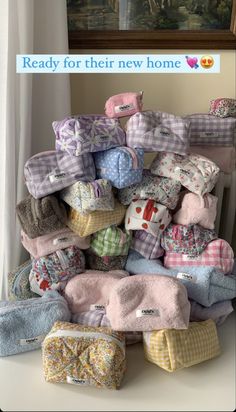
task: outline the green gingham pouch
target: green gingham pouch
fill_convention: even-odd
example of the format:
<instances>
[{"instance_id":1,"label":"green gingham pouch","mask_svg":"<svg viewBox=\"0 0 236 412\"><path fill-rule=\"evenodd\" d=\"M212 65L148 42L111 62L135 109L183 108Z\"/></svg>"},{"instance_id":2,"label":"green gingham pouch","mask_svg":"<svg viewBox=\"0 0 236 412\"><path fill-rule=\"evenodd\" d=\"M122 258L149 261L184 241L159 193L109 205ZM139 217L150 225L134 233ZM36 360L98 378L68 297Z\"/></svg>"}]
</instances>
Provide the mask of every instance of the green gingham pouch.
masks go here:
<instances>
[{"instance_id":1,"label":"green gingham pouch","mask_svg":"<svg viewBox=\"0 0 236 412\"><path fill-rule=\"evenodd\" d=\"M103 229L95 233L93 236L90 247L98 256L123 256L128 254L129 249L131 242L131 232L117 227L113 225L113 226Z\"/></svg>"},{"instance_id":2,"label":"green gingham pouch","mask_svg":"<svg viewBox=\"0 0 236 412\"><path fill-rule=\"evenodd\" d=\"M30 288L29 275L32 268L32 261L29 259L21 265L19 266L13 271L8 274L8 290L9 300L23 300L37 297L41 297L30 290Z\"/></svg>"}]
</instances>

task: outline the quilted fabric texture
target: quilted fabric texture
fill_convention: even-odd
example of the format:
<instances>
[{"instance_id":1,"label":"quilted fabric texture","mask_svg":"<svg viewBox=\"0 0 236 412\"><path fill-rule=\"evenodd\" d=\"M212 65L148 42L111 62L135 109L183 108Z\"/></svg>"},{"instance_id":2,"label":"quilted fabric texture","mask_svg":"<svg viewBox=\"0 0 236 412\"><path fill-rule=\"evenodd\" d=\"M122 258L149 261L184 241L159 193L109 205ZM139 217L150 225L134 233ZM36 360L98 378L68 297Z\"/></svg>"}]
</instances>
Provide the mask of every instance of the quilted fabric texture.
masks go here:
<instances>
[{"instance_id":1,"label":"quilted fabric texture","mask_svg":"<svg viewBox=\"0 0 236 412\"><path fill-rule=\"evenodd\" d=\"M188 135L189 137L189 121L181 117L171 114L159 111L158 112L150 111L145 111L134 114L128 121L126 125L126 136L127 146L137 148L142 148L147 152L159 152L166 151L181 154L185 154L188 152L189 144Z\"/></svg>"},{"instance_id":2,"label":"quilted fabric texture","mask_svg":"<svg viewBox=\"0 0 236 412\"><path fill-rule=\"evenodd\" d=\"M33 196L29 195L25 198L16 205L16 212L22 228L25 233L31 238L34 238L45 235L54 231L59 230L64 228L67 217L66 210L63 204L54 195L50 195L45 197L41 199L35 199Z\"/></svg>"},{"instance_id":3,"label":"quilted fabric texture","mask_svg":"<svg viewBox=\"0 0 236 412\"><path fill-rule=\"evenodd\" d=\"M36 198L40 198L69 186L79 180L86 181L94 181L96 173L92 154L88 153L82 155L78 157L72 156L62 151L49 151L45 152L39 153L29 159L24 166L24 170L25 182L30 193Z\"/></svg>"},{"instance_id":4,"label":"quilted fabric texture","mask_svg":"<svg viewBox=\"0 0 236 412\"><path fill-rule=\"evenodd\" d=\"M103 271L117 270L121 270L124 269L126 263L127 257L127 255L121 256L102 256L104 257L97 256L91 249L85 252L87 267L90 269L98 270Z\"/></svg>"},{"instance_id":5,"label":"quilted fabric texture","mask_svg":"<svg viewBox=\"0 0 236 412\"><path fill-rule=\"evenodd\" d=\"M73 231L82 237L95 233L100 230L108 227L111 225L120 225L124 218L126 210L125 206L124 206L115 200L115 206L114 210L110 211L94 211L89 214L85 215L79 213L75 209L71 208L68 215L67 226Z\"/></svg>"},{"instance_id":6,"label":"quilted fabric texture","mask_svg":"<svg viewBox=\"0 0 236 412\"><path fill-rule=\"evenodd\" d=\"M85 249L89 248L90 244L90 237L81 237L72 232L68 227L64 227L63 229L49 233L46 235L37 237L33 239L29 238L22 230L21 233L21 241L23 245L33 258L37 259L43 256L49 255L59 249L64 249L70 246L76 246L81 249Z\"/></svg>"},{"instance_id":7,"label":"quilted fabric texture","mask_svg":"<svg viewBox=\"0 0 236 412\"><path fill-rule=\"evenodd\" d=\"M147 259L154 259L158 258L164 254L164 250L160 245L160 239L148 233L144 230L136 230L138 231L133 231L134 234L132 242L131 248L138 252Z\"/></svg>"},{"instance_id":8,"label":"quilted fabric texture","mask_svg":"<svg viewBox=\"0 0 236 412\"><path fill-rule=\"evenodd\" d=\"M182 202L181 207L173 217L173 222L179 224L183 225L194 224L198 224L203 227L207 229L214 229L214 223L216 218L217 210L217 204L218 198L208 193L203 196L196 195L195 193L188 193L184 195Z\"/></svg>"},{"instance_id":9,"label":"quilted fabric texture","mask_svg":"<svg viewBox=\"0 0 236 412\"><path fill-rule=\"evenodd\" d=\"M102 115L79 115L65 118L64 120L58 121L54 121L52 125L56 136L56 150L60 151L64 151L73 156L79 156L82 154L90 152L96 152L102 150L106 150L113 147L125 145L125 133L120 124L118 119L111 119Z\"/></svg>"},{"instance_id":10,"label":"quilted fabric texture","mask_svg":"<svg viewBox=\"0 0 236 412\"><path fill-rule=\"evenodd\" d=\"M32 262L29 258L29 260L25 262L21 265L19 266L13 271L8 274L8 294L9 300L22 300L39 297L39 296L31 291L30 286L29 278L30 272L32 268Z\"/></svg>"},{"instance_id":11,"label":"quilted fabric texture","mask_svg":"<svg viewBox=\"0 0 236 412\"><path fill-rule=\"evenodd\" d=\"M64 321L70 321L71 315L66 300L55 291L45 292L45 295L41 298L35 298L12 302L6 301L0 301L0 356L7 356L23 352L39 349L43 340L52 327L55 321L59 320Z\"/></svg>"},{"instance_id":12,"label":"quilted fabric texture","mask_svg":"<svg viewBox=\"0 0 236 412\"><path fill-rule=\"evenodd\" d=\"M134 185L118 190L118 198L122 204L126 205L130 204L132 200L143 199L150 199L162 204L170 209L174 209L176 206L179 198L179 194L181 187L181 183L175 180L163 177L159 177L151 174L150 170L144 169L143 172L142 181Z\"/></svg>"},{"instance_id":13,"label":"quilted fabric texture","mask_svg":"<svg viewBox=\"0 0 236 412\"><path fill-rule=\"evenodd\" d=\"M87 213L91 211L98 210L114 210L114 197L112 191L112 187L110 182L104 179L99 179L92 182L85 182L79 181L68 187L64 189L60 192L60 197L69 205L73 208L81 213Z\"/></svg>"},{"instance_id":14,"label":"quilted fabric texture","mask_svg":"<svg viewBox=\"0 0 236 412\"><path fill-rule=\"evenodd\" d=\"M94 159L98 177L109 180L114 187L118 188L123 188L133 184L138 183L142 180L142 175L144 163L144 153L143 149L133 149L126 147L120 147L116 148L94 154Z\"/></svg>"},{"instance_id":15,"label":"quilted fabric texture","mask_svg":"<svg viewBox=\"0 0 236 412\"><path fill-rule=\"evenodd\" d=\"M124 277L129 276L128 272L121 270L116 270L108 272L95 271L91 270L87 270L87 271L79 275L72 278L67 284L64 291L64 295L69 305L70 310L73 314L86 311L99 309L106 308L109 298L111 291L116 284Z\"/></svg>"},{"instance_id":16,"label":"quilted fabric texture","mask_svg":"<svg viewBox=\"0 0 236 412\"><path fill-rule=\"evenodd\" d=\"M155 331L144 333L144 350L146 359L169 372L171 372L203 362L218 356L221 352L215 322L210 319L202 322L191 322L187 330L174 330L172 329Z\"/></svg>"},{"instance_id":17,"label":"quilted fabric texture","mask_svg":"<svg viewBox=\"0 0 236 412\"><path fill-rule=\"evenodd\" d=\"M214 116L211 114L193 114L185 117L190 123L190 145L201 145L224 146L234 146L234 134L236 126L236 119L231 117L227 118L221 118Z\"/></svg>"},{"instance_id":18,"label":"quilted fabric texture","mask_svg":"<svg viewBox=\"0 0 236 412\"><path fill-rule=\"evenodd\" d=\"M186 254L171 252L166 251L164 258L164 266L168 268L174 268L182 266L212 266L221 269L224 274L231 273L233 268L234 262L234 253L231 247L225 240L221 239L211 240L201 254L197 256L189 256Z\"/></svg>"},{"instance_id":19,"label":"quilted fabric texture","mask_svg":"<svg viewBox=\"0 0 236 412\"><path fill-rule=\"evenodd\" d=\"M132 235L130 231L125 230L123 231L120 227L112 226L105 229L99 231L94 234L92 238L91 244L91 248L97 255L102 256L118 256L127 255L128 253L131 241Z\"/></svg>"},{"instance_id":20,"label":"quilted fabric texture","mask_svg":"<svg viewBox=\"0 0 236 412\"><path fill-rule=\"evenodd\" d=\"M85 259L83 253L80 249L75 246L71 246L67 248L62 250L58 250L51 254L37 259L33 259L32 263L32 267L29 278L31 290L37 294L42 295L48 290L55 290L62 291L64 288L67 281L72 277L84 271L85 269Z\"/></svg>"},{"instance_id":21,"label":"quilted fabric texture","mask_svg":"<svg viewBox=\"0 0 236 412\"><path fill-rule=\"evenodd\" d=\"M155 202L154 200L138 200L136 201L132 201L126 212L125 221L125 226L126 230L144 230L154 236L159 238L171 220L170 214L167 208L164 206Z\"/></svg>"},{"instance_id":22,"label":"quilted fabric texture","mask_svg":"<svg viewBox=\"0 0 236 412\"><path fill-rule=\"evenodd\" d=\"M171 252L180 253L190 256L197 256L201 254L207 246L212 240L217 239L217 235L214 231L209 229L205 229L198 225L191 224L186 226L170 223L165 230L161 239L161 245L163 249L167 252Z\"/></svg>"},{"instance_id":23,"label":"quilted fabric texture","mask_svg":"<svg viewBox=\"0 0 236 412\"><path fill-rule=\"evenodd\" d=\"M236 99L226 98L216 98L218 99L211 100L209 114L219 117L223 118L228 117L236 117Z\"/></svg>"},{"instance_id":24,"label":"quilted fabric texture","mask_svg":"<svg viewBox=\"0 0 236 412\"><path fill-rule=\"evenodd\" d=\"M50 332L46 337L42 346L44 375L47 382L68 383L80 385L91 385L100 388L116 389L120 387L122 379L126 369L125 341L122 333L113 332L110 328L101 328L89 327L63 322L56 322Z\"/></svg>"},{"instance_id":25,"label":"quilted fabric texture","mask_svg":"<svg viewBox=\"0 0 236 412\"><path fill-rule=\"evenodd\" d=\"M123 93L112 96L106 101L105 106L105 113L108 117L113 118L117 118L126 116L130 116L142 110L143 103L142 102L143 92L133 93L135 92L125 92L127 93Z\"/></svg>"},{"instance_id":26,"label":"quilted fabric texture","mask_svg":"<svg viewBox=\"0 0 236 412\"><path fill-rule=\"evenodd\" d=\"M166 328L185 329L188 327L190 311L190 304L188 300L186 288L176 279L164 276L147 275L143 274L140 275L127 277L120 280L113 288L111 292L107 309L107 315L113 329L123 331L146 331Z\"/></svg>"},{"instance_id":27,"label":"quilted fabric texture","mask_svg":"<svg viewBox=\"0 0 236 412\"><path fill-rule=\"evenodd\" d=\"M157 175L175 179L179 181L185 187L192 192L203 196L206 193L211 191L215 185L219 176L220 169L218 167L214 162L197 154L191 154L187 156L181 156L171 153L158 153L151 165L150 169L152 173Z\"/></svg>"}]
</instances>

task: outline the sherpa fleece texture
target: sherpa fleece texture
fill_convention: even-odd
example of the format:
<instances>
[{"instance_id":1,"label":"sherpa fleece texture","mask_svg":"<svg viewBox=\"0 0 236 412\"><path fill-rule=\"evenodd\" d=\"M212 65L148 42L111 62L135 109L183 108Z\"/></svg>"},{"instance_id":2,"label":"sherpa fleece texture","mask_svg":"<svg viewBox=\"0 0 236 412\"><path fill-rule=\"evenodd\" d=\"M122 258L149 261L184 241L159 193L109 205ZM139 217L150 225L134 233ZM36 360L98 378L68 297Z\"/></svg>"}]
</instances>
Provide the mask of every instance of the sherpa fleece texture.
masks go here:
<instances>
[{"instance_id":1,"label":"sherpa fleece texture","mask_svg":"<svg viewBox=\"0 0 236 412\"><path fill-rule=\"evenodd\" d=\"M236 275L230 275L224 276L223 272L220 270L210 266L196 266L198 267L181 266L176 269L167 269L161 265L161 261L157 259L151 260L145 259L138 253L134 251L130 251L125 268L128 271L132 274L151 274L169 276L177 278L181 282L183 283L187 290L189 298L199 303L204 306L208 307L217 302L232 299L236 296Z\"/></svg>"},{"instance_id":2,"label":"sherpa fleece texture","mask_svg":"<svg viewBox=\"0 0 236 412\"><path fill-rule=\"evenodd\" d=\"M0 356L7 356L40 348L44 338L51 329L55 321L69 321L71 316L67 303L64 298L55 291L46 292L42 298L34 298L21 301L17 301L13 302L5 301L0 302ZM20 340L32 340L32 341L25 342ZM39 339L34 341L37 336Z\"/></svg>"},{"instance_id":3,"label":"sherpa fleece texture","mask_svg":"<svg viewBox=\"0 0 236 412\"><path fill-rule=\"evenodd\" d=\"M16 212L18 216L21 226L24 232L31 238L35 238L46 234L64 228L67 217L66 210L63 204L56 197L52 195L44 197L40 199L36 199L32 196L28 195L25 199L18 203L16 207Z\"/></svg>"},{"instance_id":4,"label":"sherpa fleece texture","mask_svg":"<svg viewBox=\"0 0 236 412\"><path fill-rule=\"evenodd\" d=\"M214 304L209 307L205 307L201 305L196 302L191 300L190 302L191 306L190 317L190 321L203 321L208 319L212 319L218 326L222 324L226 319L230 313L234 311L231 300L228 300L220 302Z\"/></svg>"},{"instance_id":5,"label":"sherpa fleece texture","mask_svg":"<svg viewBox=\"0 0 236 412\"><path fill-rule=\"evenodd\" d=\"M123 278L114 286L110 294L109 301L107 308L107 315L113 329L120 331L147 331L159 329L184 329L188 328L190 311L190 304L188 300L186 288L176 279L170 277L142 274L136 276Z\"/></svg>"}]
</instances>

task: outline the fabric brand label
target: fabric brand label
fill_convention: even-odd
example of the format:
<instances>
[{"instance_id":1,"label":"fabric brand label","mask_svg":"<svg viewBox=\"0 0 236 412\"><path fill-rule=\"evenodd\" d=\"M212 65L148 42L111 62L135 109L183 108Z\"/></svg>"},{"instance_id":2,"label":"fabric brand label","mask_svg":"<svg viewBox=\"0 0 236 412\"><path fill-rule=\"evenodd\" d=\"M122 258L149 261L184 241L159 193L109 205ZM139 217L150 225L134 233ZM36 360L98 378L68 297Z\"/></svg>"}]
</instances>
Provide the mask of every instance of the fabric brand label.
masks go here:
<instances>
[{"instance_id":1,"label":"fabric brand label","mask_svg":"<svg viewBox=\"0 0 236 412\"><path fill-rule=\"evenodd\" d=\"M202 132L198 135L200 135L200 137L219 137L219 134L215 132Z\"/></svg>"},{"instance_id":2,"label":"fabric brand label","mask_svg":"<svg viewBox=\"0 0 236 412\"><path fill-rule=\"evenodd\" d=\"M160 316L160 313L158 309L140 309L136 310L136 316L137 318L145 316Z\"/></svg>"},{"instance_id":3,"label":"fabric brand label","mask_svg":"<svg viewBox=\"0 0 236 412\"><path fill-rule=\"evenodd\" d=\"M90 310L105 310L105 305L99 305L94 304L90 305Z\"/></svg>"},{"instance_id":4,"label":"fabric brand label","mask_svg":"<svg viewBox=\"0 0 236 412\"><path fill-rule=\"evenodd\" d=\"M84 379L80 379L69 376L67 376L67 383L71 384L80 385L89 385L89 381Z\"/></svg>"},{"instance_id":5,"label":"fabric brand label","mask_svg":"<svg viewBox=\"0 0 236 412\"><path fill-rule=\"evenodd\" d=\"M53 240L53 245L57 245L58 243L67 242L69 241L69 238L68 237L64 237L62 238L58 238Z\"/></svg>"},{"instance_id":6,"label":"fabric brand label","mask_svg":"<svg viewBox=\"0 0 236 412\"><path fill-rule=\"evenodd\" d=\"M134 105L131 103L129 104L125 104L117 106L114 107L115 113L124 112L122 111L130 110L134 109Z\"/></svg>"},{"instance_id":7,"label":"fabric brand label","mask_svg":"<svg viewBox=\"0 0 236 412\"><path fill-rule=\"evenodd\" d=\"M195 282L195 276L185 273L180 272L180 273L177 274L177 278L180 279L187 280L193 282Z\"/></svg>"},{"instance_id":8,"label":"fabric brand label","mask_svg":"<svg viewBox=\"0 0 236 412\"><path fill-rule=\"evenodd\" d=\"M44 339L45 335L41 335L40 336L24 339L20 339L19 341L21 346L22 345L27 345L37 343L41 343Z\"/></svg>"},{"instance_id":9,"label":"fabric brand label","mask_svg":"<svg viewBox=\"0 0 236 412\"><path fill-rule=\"evenodd\" d=\"M154 132L154 137L171 137L172 135L169 131L164 129L156 128Z\"/></svg>"},{"instance_id":10,"label":"fabric brand label","mask_svg":"<svg viewBox=\"0 0 236 412\"><path fill-rule=\"evenodd\" d=\"M183 253L182 258L182 260L185 261L200 261L201 259L201 257L199 256L192 256L184 255Z\"/></svg>"},{"instance_id":11,"label":"fabric brand label","mask_svg":"<svg viewBox=\"0 0 236 412\"><path fill-rule=\"evenodd\" d=\"M189 177L193 177L193 172L189 171L191 170L182 169L181 167L177 166L176 165L175 170L178 171L183 174Z\"/></svg>"},{"instance_id":12,"label":"fabric brand label","mask_svg":"<svg viewBox=\"0 0 236 412\"><path fill-rule=\"evenodd\" d=\"M50 175L49 178L50 182L54 182L62 179L66 176L66 173L62 172L63 173L53 174L55 175Z\"/></svg>"},{"instance_id":13,"label":"fabric brand label","mask_svg":"<svg viewBox=\"0 0 236 412\"><path fill-rule=\"evenodd\" d=\"M150 192L143 190L140 191L140 196L142 197L146 196L151 197L152 196L156 196L156 193L154 192Z\"/></svg>"}]
</instances>

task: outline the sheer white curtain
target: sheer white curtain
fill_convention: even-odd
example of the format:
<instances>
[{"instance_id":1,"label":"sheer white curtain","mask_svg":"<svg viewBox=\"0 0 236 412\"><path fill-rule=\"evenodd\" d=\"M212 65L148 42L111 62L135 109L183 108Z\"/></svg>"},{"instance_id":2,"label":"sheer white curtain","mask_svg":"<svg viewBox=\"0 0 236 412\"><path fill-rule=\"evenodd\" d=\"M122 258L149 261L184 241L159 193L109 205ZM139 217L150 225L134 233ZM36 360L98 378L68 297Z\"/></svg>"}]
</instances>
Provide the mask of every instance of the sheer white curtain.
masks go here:
<instances>
[{"instance_id":1,"label":"sheer white curtain","mask_svg":"<svg viewBox=\"0 0 236 412\"><path fill-rule=\"evenodd\" d=\"M70 113L70 88L69 75L65 74L16 74L16 54L45 53L68 53L67 17L66 10L66 0L0 0L0 138L0 299L7 298L7 273L28 257L20 242L20 228L15 212L15 205L26 196L27 192L24 182L23 171L25 161L34 153L54 147L54 137L51 125L52 121L62 118Z\"/></svg>"}]
</instances>

